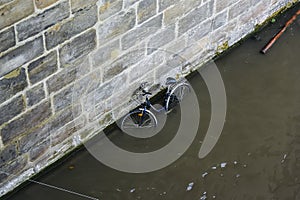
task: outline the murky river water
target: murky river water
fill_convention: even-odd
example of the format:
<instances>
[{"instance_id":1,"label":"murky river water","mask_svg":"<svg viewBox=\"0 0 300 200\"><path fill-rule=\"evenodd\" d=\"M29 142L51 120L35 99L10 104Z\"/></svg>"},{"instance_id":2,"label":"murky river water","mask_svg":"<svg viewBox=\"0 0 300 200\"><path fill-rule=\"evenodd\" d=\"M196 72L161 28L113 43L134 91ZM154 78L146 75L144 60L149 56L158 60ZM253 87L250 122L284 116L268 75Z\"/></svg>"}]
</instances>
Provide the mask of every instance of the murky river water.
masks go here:
<instances>
[{"instance_id":1,"label":"murky river water","mask_svg":"<svg viewBox=\"0 0 300 200\"><path fill-rule=\"evenodd\" d=\"M235 48L215 62L221 73L226 88L227 102L227 113L225 125L222 134L214 148L204 159L198 159L198 153L208 128L211 114L209 93L203 80L199 74L192 75L189 80L197 94L201 113L200 128L193 143L180 159L160 170L142 174L136 174L121 172L110 168L100 163L83 148L68 158L60 165L41 176L38 181L67 189L105 200L128 200L135 199L156 200L160 199L179 200L209 199L236 200L264 200L268 199L281 200L300 200L300 63L300 18L287 30L265 56L258 52L300 6L299 5L283 15L273 24L269 25L254 37L248 39L241 45ZM148 152L162 147L173 139L180 115L179 109L169 114L167 123L163 131L153 137L146 139L136 139L122 134L118 128L109 129L109 138L117 145L132 152ZM82 200L87 198L78 196L36 184L29 184L3 199L12 200L51 200L55 199L64 200ZM187 192L187 187L191 182L193 186Z\"/></svg>"}]
</instances>

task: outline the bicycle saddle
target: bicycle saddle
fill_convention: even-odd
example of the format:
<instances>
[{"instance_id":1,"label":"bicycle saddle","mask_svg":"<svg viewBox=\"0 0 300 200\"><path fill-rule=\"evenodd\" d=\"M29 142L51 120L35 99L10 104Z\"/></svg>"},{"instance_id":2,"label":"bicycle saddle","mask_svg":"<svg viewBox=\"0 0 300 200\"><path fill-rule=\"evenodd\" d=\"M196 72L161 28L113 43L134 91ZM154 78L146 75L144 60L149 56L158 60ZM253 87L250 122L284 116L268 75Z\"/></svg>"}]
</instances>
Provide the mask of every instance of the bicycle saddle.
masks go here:
<instances>
[{"instance_id":1,"label":"bicycle saddle","mask_svg":"<svg viewBox=\"0 0 300 200\"><path fill-rule=\"evenodd\" d=\"M175 78L169 77L166 79L166 85L176 84L175 83L177 82Z\"/></svg>"}]
</instances>

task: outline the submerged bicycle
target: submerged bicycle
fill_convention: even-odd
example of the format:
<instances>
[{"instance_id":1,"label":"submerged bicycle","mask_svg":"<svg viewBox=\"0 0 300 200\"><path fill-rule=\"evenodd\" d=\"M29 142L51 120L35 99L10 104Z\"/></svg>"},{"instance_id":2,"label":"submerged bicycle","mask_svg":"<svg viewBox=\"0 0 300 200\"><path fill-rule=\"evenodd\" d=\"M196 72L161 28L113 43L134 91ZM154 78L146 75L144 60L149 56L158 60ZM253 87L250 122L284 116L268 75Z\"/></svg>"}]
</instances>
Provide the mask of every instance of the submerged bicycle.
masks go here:
<instances>
[{"instance_id":1,"label":"submerged bicycle","mask_svg":"<svg viewBox=\"0 0 300 200\"><path fill-rule=\"evenodd\" d=\"M135 128L147 128L156 127L158 122L156 117L150 109L151 108L156 112L161 112L163 111L167 113L171 110L183 100L186 95L190 92L191 86L185 81L181 81L177 82L175 78L168 77L166 81L167 90L164 96L163 106L161 109L157 109L150 103L149 96L153 94L145 89L146 82L140 86L139 91L141 91L141 95L145 97L145 101L141 105L135 109L129 112L123 119L121 123L121 129L123 130Z\"/></svg>"}]
</instances>

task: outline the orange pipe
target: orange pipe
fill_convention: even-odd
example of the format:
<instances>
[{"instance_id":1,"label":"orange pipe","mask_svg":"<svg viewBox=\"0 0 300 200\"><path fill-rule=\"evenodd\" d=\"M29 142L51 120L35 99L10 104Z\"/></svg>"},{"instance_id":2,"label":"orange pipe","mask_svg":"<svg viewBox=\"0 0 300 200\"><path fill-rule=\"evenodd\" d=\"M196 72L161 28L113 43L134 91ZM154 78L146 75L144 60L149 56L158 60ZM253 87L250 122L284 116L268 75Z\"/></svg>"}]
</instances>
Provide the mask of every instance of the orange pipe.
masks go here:
<instances>
[{"instance_id":1,"label":"orange pipe","mask_svg":"<svg viewBox=\"0 0 300 200\"><path fill-rule=\"evenodd\" d=\"M261 51L264 55L272 46L280 37L285 31L286 30L288 26L292 24L295 19L296 21L297 16L300 15L300 10L298 10L291 18L291 19L287 21L283 28L271 39L268 43Z\"/></svg>"}]
</instances>

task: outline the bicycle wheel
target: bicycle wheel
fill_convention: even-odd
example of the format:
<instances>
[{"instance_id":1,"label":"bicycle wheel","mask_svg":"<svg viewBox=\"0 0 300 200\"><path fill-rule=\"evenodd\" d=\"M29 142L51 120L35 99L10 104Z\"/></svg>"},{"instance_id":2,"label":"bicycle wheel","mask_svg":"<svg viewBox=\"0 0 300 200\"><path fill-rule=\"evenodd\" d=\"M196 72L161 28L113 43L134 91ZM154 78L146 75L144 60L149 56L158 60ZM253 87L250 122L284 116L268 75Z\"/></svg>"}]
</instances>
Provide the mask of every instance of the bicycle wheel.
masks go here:
<instances>
[{"instance_id":1,"label":"bicycle wheel","mask_svg":"<svg viewBox=\"0 0 300 200\"><path fill-rule=\"evenodd\" d=\"M121 124L121 128L122 130L126 129L139 128L147 128L156 127L157 125L157 120L155 116L151 111L147 110L145 111L141 108L139 109L137 109L127 114L123 119Z\"/></svg>"},{"instance_id":2,"label":"bicycle wheel","mask_svg":"<svg viewBox=\"0 0 300 200\"><path fill-rule=\"evenodd\" d=\"M183 100L185 96L187 96L190 91L190 85L186 83L179 83L172 89L170 93L167 97L166 104L166 111L170 111L171 110L176 106Z\"/></svg>"}]
</instances>

